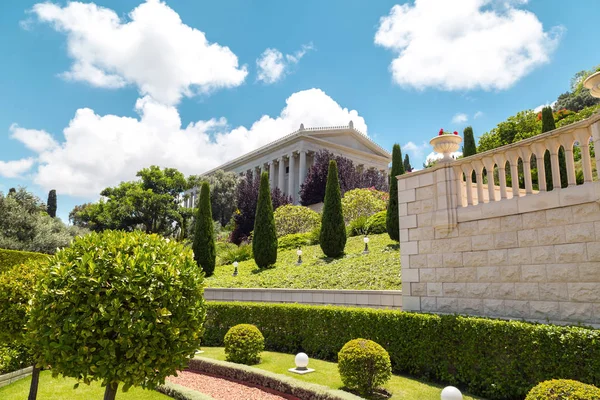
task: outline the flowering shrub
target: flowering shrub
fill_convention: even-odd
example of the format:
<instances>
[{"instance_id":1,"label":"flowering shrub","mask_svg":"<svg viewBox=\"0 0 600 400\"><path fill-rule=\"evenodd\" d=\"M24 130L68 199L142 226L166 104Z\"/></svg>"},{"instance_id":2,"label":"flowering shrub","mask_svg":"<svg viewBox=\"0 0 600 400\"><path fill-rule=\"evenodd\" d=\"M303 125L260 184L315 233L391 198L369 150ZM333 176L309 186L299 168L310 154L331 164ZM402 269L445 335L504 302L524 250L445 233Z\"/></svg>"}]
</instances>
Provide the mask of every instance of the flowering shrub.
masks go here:
<instances>
[{"instance_id":1,"label":"flowering shrub","mask_svg":"<svg viewBox=\"0 0 600 400\"><path fill-rule=\"evenodd\" d=\"M316 212L307 207L291 205L285 205L280 207L274 212L275 224L278 238L285 235L311 232L320 225L320 215Z\"/></svg>"},{"instance_id":2,"label":"flowering shrub","mask_svg":"<svg viewBox=\"0 0 600 400\"><path fill-rule=\"evenodd\" d=\"M344 218L346 224L360 217L364 217L367 218L376 213L381 211L386 210L389 194L385 192L379 191L372 188L367 189L356 189L346 192L342 200L342 207Z\"/></svg>"}]
</instances>

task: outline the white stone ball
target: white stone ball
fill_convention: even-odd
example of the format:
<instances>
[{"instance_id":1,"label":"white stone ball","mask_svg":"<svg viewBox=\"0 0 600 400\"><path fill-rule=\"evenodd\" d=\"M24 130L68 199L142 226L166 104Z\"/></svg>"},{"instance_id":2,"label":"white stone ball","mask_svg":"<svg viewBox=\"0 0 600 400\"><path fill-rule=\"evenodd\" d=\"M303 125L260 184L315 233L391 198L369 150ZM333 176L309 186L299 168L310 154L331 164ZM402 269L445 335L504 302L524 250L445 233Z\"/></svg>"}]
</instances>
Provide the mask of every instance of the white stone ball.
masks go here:
<instances>
[{"instance_id":1,"label":"white stone ball","mask_svg":"<svg viewBox=\"0 0 600 400\"><path fill-rule=\"evenodd\" d=\"M309 360L307 354L303 353L298 353L295 358L295 363L297 368L305 368L308 366Z\"/></svg>"},{"instance_id":2,"label":"white stone ball","mask_svg":"<svg viewBox=\"0 0 600 400\"><path fill-rule=\"evenodd\" d=\"M461 394L460 390L455 387L452 386L448 386L443 389L441 393L441 400L462 400L463 398L462 394Z\"/></svg>"}]
</instances>

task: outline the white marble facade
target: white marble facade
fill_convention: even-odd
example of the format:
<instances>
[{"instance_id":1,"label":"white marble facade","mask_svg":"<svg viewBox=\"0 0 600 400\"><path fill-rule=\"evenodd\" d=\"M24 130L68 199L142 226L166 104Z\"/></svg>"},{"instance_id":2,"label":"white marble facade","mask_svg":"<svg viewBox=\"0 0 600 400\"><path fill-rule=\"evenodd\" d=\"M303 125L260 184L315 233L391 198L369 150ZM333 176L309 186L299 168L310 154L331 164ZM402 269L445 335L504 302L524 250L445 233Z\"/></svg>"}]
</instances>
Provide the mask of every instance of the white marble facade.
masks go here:
<instances>
[{"instance_id":1,"label":"white marble facade","mask_svg":"<svg viewBox=\"0 0 600 400\"><path fill-rule=\"evenodd\" d=\"M308 171L314 160L314 154L320 150L325 149L335 154L341 155L352 160L355 165L367 169L374 168L387 175L392 155L362 133L354 128L351 120L348 126L325 127L319 128L305 128L301 124L300 129L273 142L202 174L209 175L217 170L232 171L242 176L249 170L254 173L265 171L269 173L271 188L277 187L284 193L291 196L295 205L300 203L299 190L307 175ZM186 192L185 206L191 207L195 204L198 194L198 187Z\"/></svg>"}]
</instances>

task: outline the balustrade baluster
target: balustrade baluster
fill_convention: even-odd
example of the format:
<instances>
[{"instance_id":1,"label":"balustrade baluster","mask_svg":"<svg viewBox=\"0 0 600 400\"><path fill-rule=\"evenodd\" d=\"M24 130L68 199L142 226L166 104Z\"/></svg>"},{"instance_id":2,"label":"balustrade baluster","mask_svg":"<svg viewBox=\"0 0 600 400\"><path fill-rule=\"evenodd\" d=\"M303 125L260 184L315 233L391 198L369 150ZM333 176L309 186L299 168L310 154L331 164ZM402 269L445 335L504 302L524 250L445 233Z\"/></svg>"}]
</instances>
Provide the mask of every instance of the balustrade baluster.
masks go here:
<instances>
[{"instance_id":1,"label":"balustrade baluster","mask_svg":"<svg viewBox=\"0 0 600 400\"><path fill-rule=\"evenodd\" d=\"M592 182L593 180L591 164L591 160L589 148L590 132L585 129L580 129L575 132L575 136L579 144L581 150L582 160L582 167L584 178L584 183Z\"/></svg>"},{"instance_id":2,"label":"balustrade baluster","mask_svg":"<svg viewBox=\"0 0 600 400\"><path fill-rule=\"evenodd\" d=\"M544 159L546 148L542 142L538 142L531 145L531 147L536 157L536 161L538 176L538 188L540 192L547 191L546 180L546 175Z\"/></svg>"},{"instance_id":3,"label":"balustrade baluster","mask_svg":"<svg viewBox=\"0 0 600 400\"><path fill-rule=\"evenodd\" d=\"M486 170L488 182L488 194L489 202L496 201L495 196L495 192L494 169L494 161L491 157L489 158L484 158L483 161Z\"/></svg>"},{"instance_id":4,"label":"balustrade baluster","mask_svg":"<svg viewBox=\"0 0 600 400\"><path fill-rule=\"evenodd\" d=\"M519 155L517 151L510 151L506 153L510 166L511 171L512 191L513 198L519 197L519 184L518 165Z\"/></svg>"},{"instance_id":5,"label":"balustrade baluster","mask_svg":"<svg viewBox=\"0 0 600 400\"><path fill-rule=\"evenodd\" d=\"M520 153L523 163L524 180L525 184L526 194L532 194L533 192L531 169L530 163L531 161L531 150L527 147L520 149Z\"/></svg>"},{"instance_id":6,"label":"balustrade baluster","mask_svg":"<svg viewBox=\"0 0 600 400\"><path fill-rule=\"evenodd\" d=\"M473 164L475 170L476 176L477 188L478 200L478 204L480 204L484 203L483 178L483 165L481 161L474 161Z\"/></svg>"},{"instance_id":7,"label":"balustrade baluster","mask_svg":"<svg viewBox=\"0 0 600 400\"><path fill-rule=\"evenodd\" d=\"M549 147L551 162L553 189L561 189L561 180L559 162L558 154L559 150L560 144L557 139L549 139L547 140Z\"/></svg>"},{"instance_id":8,"label":"balustrade baluster","mask_svg":"<svg viewBox=\"0 0 600 400\"><path fill-rule=\"evenodd\" d=\"M572 134L564 134L560 136L560 142L564 149L565 153L565 157L567 173L568 186L576 186L576 178L574 161L573 154L573 147L575 140L575 136Z\"/></svg>"},{"instance_id":9,"label":"balustrade baluster","mask_svg":"<svg viewBox=\"0 0 600 400\"><path fill-rule=\"evenodd\" d=\"M498 167L498 171L500 191L501 199L507 199L506 180L506 175L505 171L506 161L504 154L494 154L494 160Z\"/></svg>"},{"instance_id":10,"label":"balustrade baluster","mask_svg":"<svg viewBox=\"0 0 600 400\"><path fill-rule=\"evenodd\" d=\"M467 198L467 204L470 205L474 205L473 196L472 177L473 169L470 164L463 164L462 167L462 171L464 172L465 176L465 183Z\"/></svg>"}]
</instances>

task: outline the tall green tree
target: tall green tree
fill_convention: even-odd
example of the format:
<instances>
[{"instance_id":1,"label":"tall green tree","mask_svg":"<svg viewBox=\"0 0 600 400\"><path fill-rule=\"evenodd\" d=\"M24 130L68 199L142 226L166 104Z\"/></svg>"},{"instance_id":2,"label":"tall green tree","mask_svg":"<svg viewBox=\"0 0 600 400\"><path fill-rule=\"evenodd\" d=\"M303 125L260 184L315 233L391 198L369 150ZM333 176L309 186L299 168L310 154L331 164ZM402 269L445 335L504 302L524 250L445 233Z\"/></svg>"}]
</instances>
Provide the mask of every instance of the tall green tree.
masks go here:
<instances>
[{"instance_id":1,"label":"tall green tree","mask_svg":"<svg viewBox=\"0 0 600 400\"><path fill-rule=\"evenodd\" d=\"M542 108L542 133L556 129L556 126L551 106ZM568 186L568 182L564 149L561 147L558 155L561 186L563 188ZM546 176L546 186L548 191L553 190L553 179L551 163L551 157L549 151L545 153L544 160Z\"/></svg>"},{"instance_id":2,"label":"tall green tree","mask_svg":"<svg viewBox=\"0 0 600 400\"><path fill-rule=\"evenodd\" d=\"M47 212L50 217L55 218L56 216L57 207L57 203L56 190L55 191L54 189L49 191L47 203Z\"/></svg>"},{"instance_id":3,"label":"tall green tree","mask_svg":"<svg viewBox=\"0 0 600 400\"><path fill-rule=\"evenodd\" d=\"M412 168L413 169L410 163L409 155L407 154L405 154L404 158L403 167L405 172L412 172Z\"/></svg>"},{"instance_id":4,"label":"tall green tree","mask_svg":"<svg viewBox=\"0 0 600 400\"><path fill-rule=\"evenodd\" d=\"M392 165L390 177L390 192L386 218L386 226L389 237L395 241L399 241L399 222L398 199L398 189L396 180L396 176L401 175L405 173L402 158L401 149L399 144L394 144L392 154Z\"/></svg>"},{"instance_id":5,"label":"tall green tree","mask_svg":"<svg viewBox=\"0 0 600 400\"><path fill-rule=\"evenodd\" d=\"M464 137L463 154L464 158L469 156L474 155L477 153L473 130L471 126L469 126L464 129L463 133Z\"/></svg>"},{"instance_id":6,"label":"tall green tree","mask_svg":"<svg viewBox=\"0 0 600 400\"><path fill-rule=\"evenodd\" d=\"M215 268L216 260L216 251L214 237L214 227L212 217L209 182L202 182L196 215L194 240L193 244L194 258L197 264L204 272L207 277L212 276Z\"/></svg>"},{"instance_id":7,"label":"tall green tree","mask_svg":"<svg viewBox=\"0 0 600 400\"><path fill-rule=\"evenodd\" d=\"M225 172L222 170L218 170L208 176L201 177L195 176L188 177L188 187L192 188L200 185L202 181L206 181L210 184L212 216L214 220L219 222L223 226L227 225L230 221L236 209L236 191L239 179L236 173L232 172Z\"/></svg>"},{"instance_id":8,"label":"tall green tree","mask_svg":"<svg viewBox=\"0 0 600 400\"><path fill-rule=\"evenodd\" d=\"M257 205L256 210L252 243L254 259L259 268L264 268L273 265L277 259L277 251L278 243L271 196L269 184L269 177L267 172L263 172L261 176Z\"/></svg>"},{"instance_id":9,"label":"tall green tree","mask_svg":"<svg viewBox=\"0 0 600 400\"><path fill-rule=\"evenodd\" d=\"M338 176L337 164L335 160L331 160L329 164L323 210L322 215L320 237L320 246L325 255L329 257L337 257L343 255L347 237L342 208L341 195L341 191Z\"/></svg>"}]
</instances>

